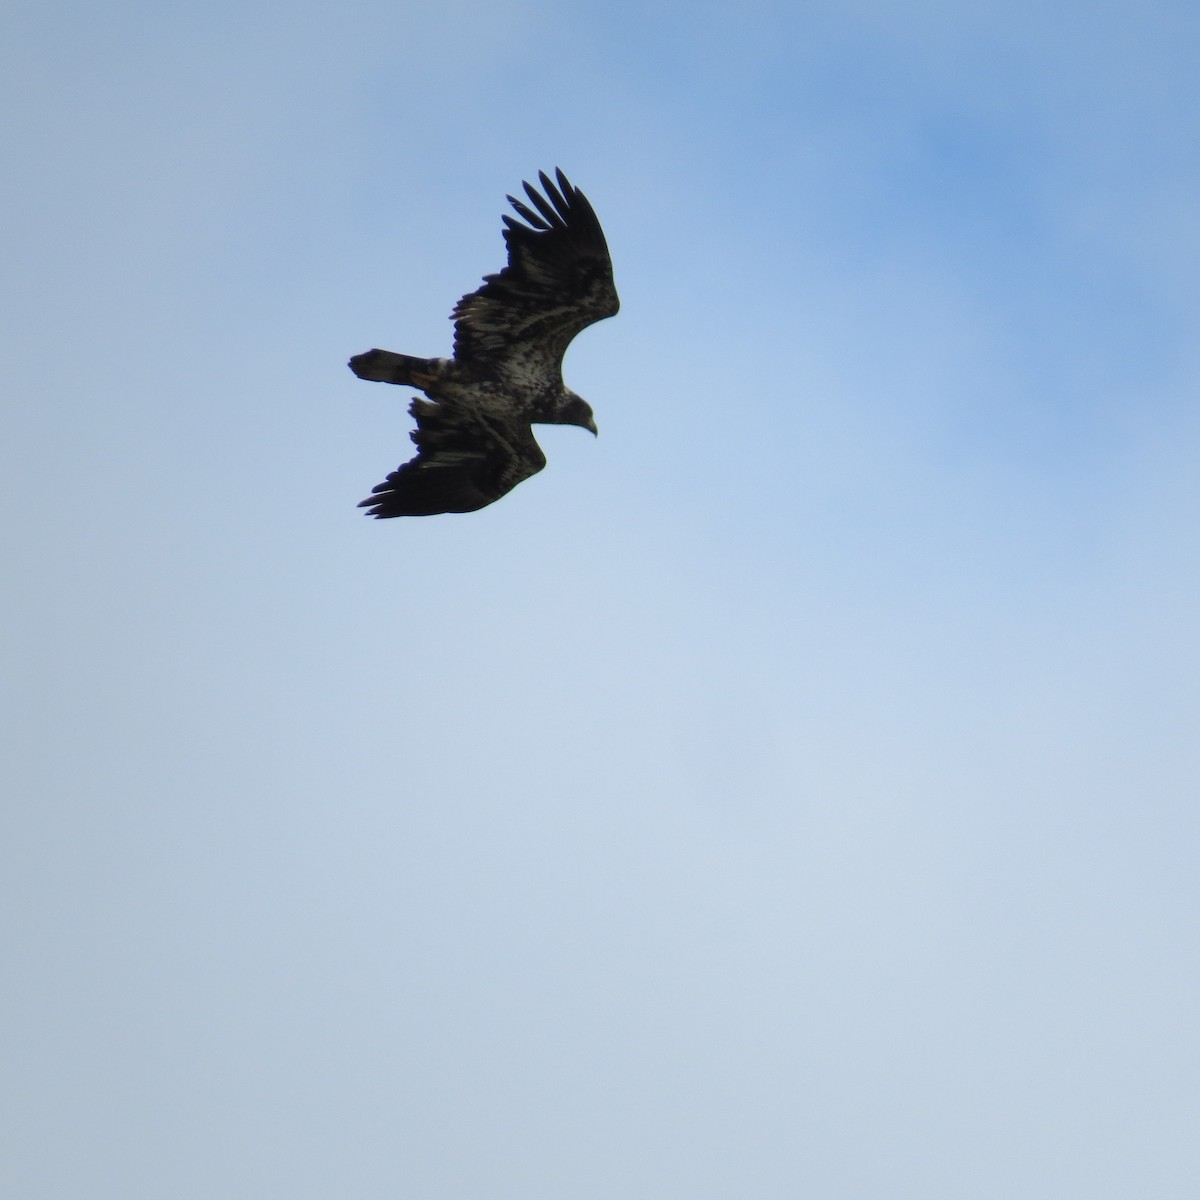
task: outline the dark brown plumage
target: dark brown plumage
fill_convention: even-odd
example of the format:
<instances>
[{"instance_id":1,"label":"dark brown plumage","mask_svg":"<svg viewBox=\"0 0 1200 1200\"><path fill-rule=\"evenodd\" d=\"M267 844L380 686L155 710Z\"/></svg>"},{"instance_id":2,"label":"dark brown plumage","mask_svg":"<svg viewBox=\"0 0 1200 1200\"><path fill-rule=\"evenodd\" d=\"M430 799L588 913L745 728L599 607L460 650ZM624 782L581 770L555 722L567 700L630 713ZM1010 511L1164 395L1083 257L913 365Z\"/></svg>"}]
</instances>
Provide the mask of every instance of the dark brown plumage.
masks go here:
<instances>
[{"instance_id":1,"label":"dark brown plumage","mask_svg":"<svg viewBox=\"0 0 1200 1200\"><path fill-rule=\"evenodd\" d=\"M584 327L619 311L607 242L589 201L558 169L557 185L540 171L541 193L527 182L523 185L531 206L509 195L508 199L523 221L504 215L508 265L460 300L454 310L454 358L425 359L373 348L348 362L358 378L410 386L423 391L427 399L415 398L409 408L418 425L411 435L418 455L389 475L361 505L377 518L473 511L490 504L545 466L546 460L532 433L533 423L573 424L597 432L590 406L562 383L561 363L568 344Z\"/></svg>"}]
</instances>

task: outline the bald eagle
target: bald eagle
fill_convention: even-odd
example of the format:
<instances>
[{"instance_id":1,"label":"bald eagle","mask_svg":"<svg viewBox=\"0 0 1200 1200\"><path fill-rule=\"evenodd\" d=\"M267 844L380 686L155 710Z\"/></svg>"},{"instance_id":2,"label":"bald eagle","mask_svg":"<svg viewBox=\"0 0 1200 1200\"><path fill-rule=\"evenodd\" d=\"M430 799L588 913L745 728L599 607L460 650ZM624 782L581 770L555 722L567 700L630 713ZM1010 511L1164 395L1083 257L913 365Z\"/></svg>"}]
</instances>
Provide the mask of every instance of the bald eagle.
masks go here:
<instances>
[{"instance_id":1,"label":"bald eagle","mask_svg":"<svg viewBox=\"0 0 1200 1200\"><path fill-rule=\"evenodd\" d=\"M375 348L350 359L348 366L361 379L410 386L425 393L413 399L409 410L418 427L409 435L419 449L415 457L387 476L360 505L377 518L475 511L495 501L547 464L530 428L533 423L572 424L597 433L592 410L584 399L564 386L560 367L568 344L585 327L617 313L619 306L608 249L600 224L587 198L557 169L557 184L540 171L541 192L526 181L523 186L532 207L511 196L506 197L522 220L503 216L508 265L459 301L452 314L455 325L453 358L420 358Z\"/></svg>"}]
</instances>

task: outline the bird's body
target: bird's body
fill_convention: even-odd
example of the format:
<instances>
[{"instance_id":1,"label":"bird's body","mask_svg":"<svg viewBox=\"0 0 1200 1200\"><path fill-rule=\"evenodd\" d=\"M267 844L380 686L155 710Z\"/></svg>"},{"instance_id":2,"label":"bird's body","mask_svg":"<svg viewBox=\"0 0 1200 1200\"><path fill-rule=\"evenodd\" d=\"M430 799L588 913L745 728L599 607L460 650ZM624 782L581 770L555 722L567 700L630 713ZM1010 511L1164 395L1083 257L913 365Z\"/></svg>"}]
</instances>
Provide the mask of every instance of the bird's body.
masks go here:
<instances>
[{"instance_id":1,"label":"bird's body","mask_svg":"<svg viewBox=\"0 0 1200 1200\"><path fill-rule=\"evenodd\" d=\"M508 196L524 223L504 216L509 265L460 300L455 310L454 358L420 358L377 349L352 357L349 365L359 378L415 387L428 398L415 398L409 408L418 425L410 436L419 448L416 456L388 476L362 504L375 518L473 511L493 502L544 467L546 460L531 431L533 423L572 424L597 432L590 406L562 383L561 364L568 343L585 327L617 312L619 306L604 234L588 201L559 170L556 185L542 172L539 176L545 196L527 183L523 187L537 211Z\"/></svg>"}]
</instances>

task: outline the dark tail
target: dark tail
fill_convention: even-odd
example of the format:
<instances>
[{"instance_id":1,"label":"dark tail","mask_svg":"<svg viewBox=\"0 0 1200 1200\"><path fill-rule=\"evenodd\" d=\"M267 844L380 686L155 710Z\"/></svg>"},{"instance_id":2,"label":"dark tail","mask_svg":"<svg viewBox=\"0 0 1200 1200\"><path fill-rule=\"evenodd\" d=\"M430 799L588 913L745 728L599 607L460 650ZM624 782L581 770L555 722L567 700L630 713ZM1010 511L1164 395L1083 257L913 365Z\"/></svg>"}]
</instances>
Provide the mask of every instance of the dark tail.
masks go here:
<instances>
[{"instance_id":1,"label":"dark tail","mask_svg":"<svg viewBox=\"0 0 1200 1200\"><path fill-rule=\"evenodd\" d=\"M422 388L432 382L438 375L439 360L415 357L378 349L373 349L350 358L348 366L361 379Z\"/></svg>"}]
</instances>

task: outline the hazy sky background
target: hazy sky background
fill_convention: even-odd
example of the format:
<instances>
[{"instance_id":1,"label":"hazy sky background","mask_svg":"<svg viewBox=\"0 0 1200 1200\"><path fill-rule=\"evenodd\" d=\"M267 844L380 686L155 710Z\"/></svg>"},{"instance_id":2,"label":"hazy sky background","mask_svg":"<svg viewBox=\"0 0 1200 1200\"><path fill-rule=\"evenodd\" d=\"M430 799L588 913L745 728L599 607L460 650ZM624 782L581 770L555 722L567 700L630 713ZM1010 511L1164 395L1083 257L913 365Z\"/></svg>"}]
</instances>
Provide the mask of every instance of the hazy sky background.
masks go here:
<instances>
[{"instance_id":1,"label":"hazy sky background","mask_svg":"<svg viewBox=\"0 0 1200 1200\"><path fill-rule=\"evenodd\" d=\"M1126 1200L1200 1195L1200 625L1200 214L1200 8L1181 3L611 3L78 4L16 4L0 35L4 441L7 796L0 855L4 912L0 1193L18 1200ZM409 453L406 391L356 381L344 360L372 346L447 354L452 303L501 263L503 194L558 164L590 195L608 234L624 309L572 346L566 379L593 403L602 435L543 429L550 467L496 506L474 515L372 523L353 505Z\"/></svg>"}]
</instances>

